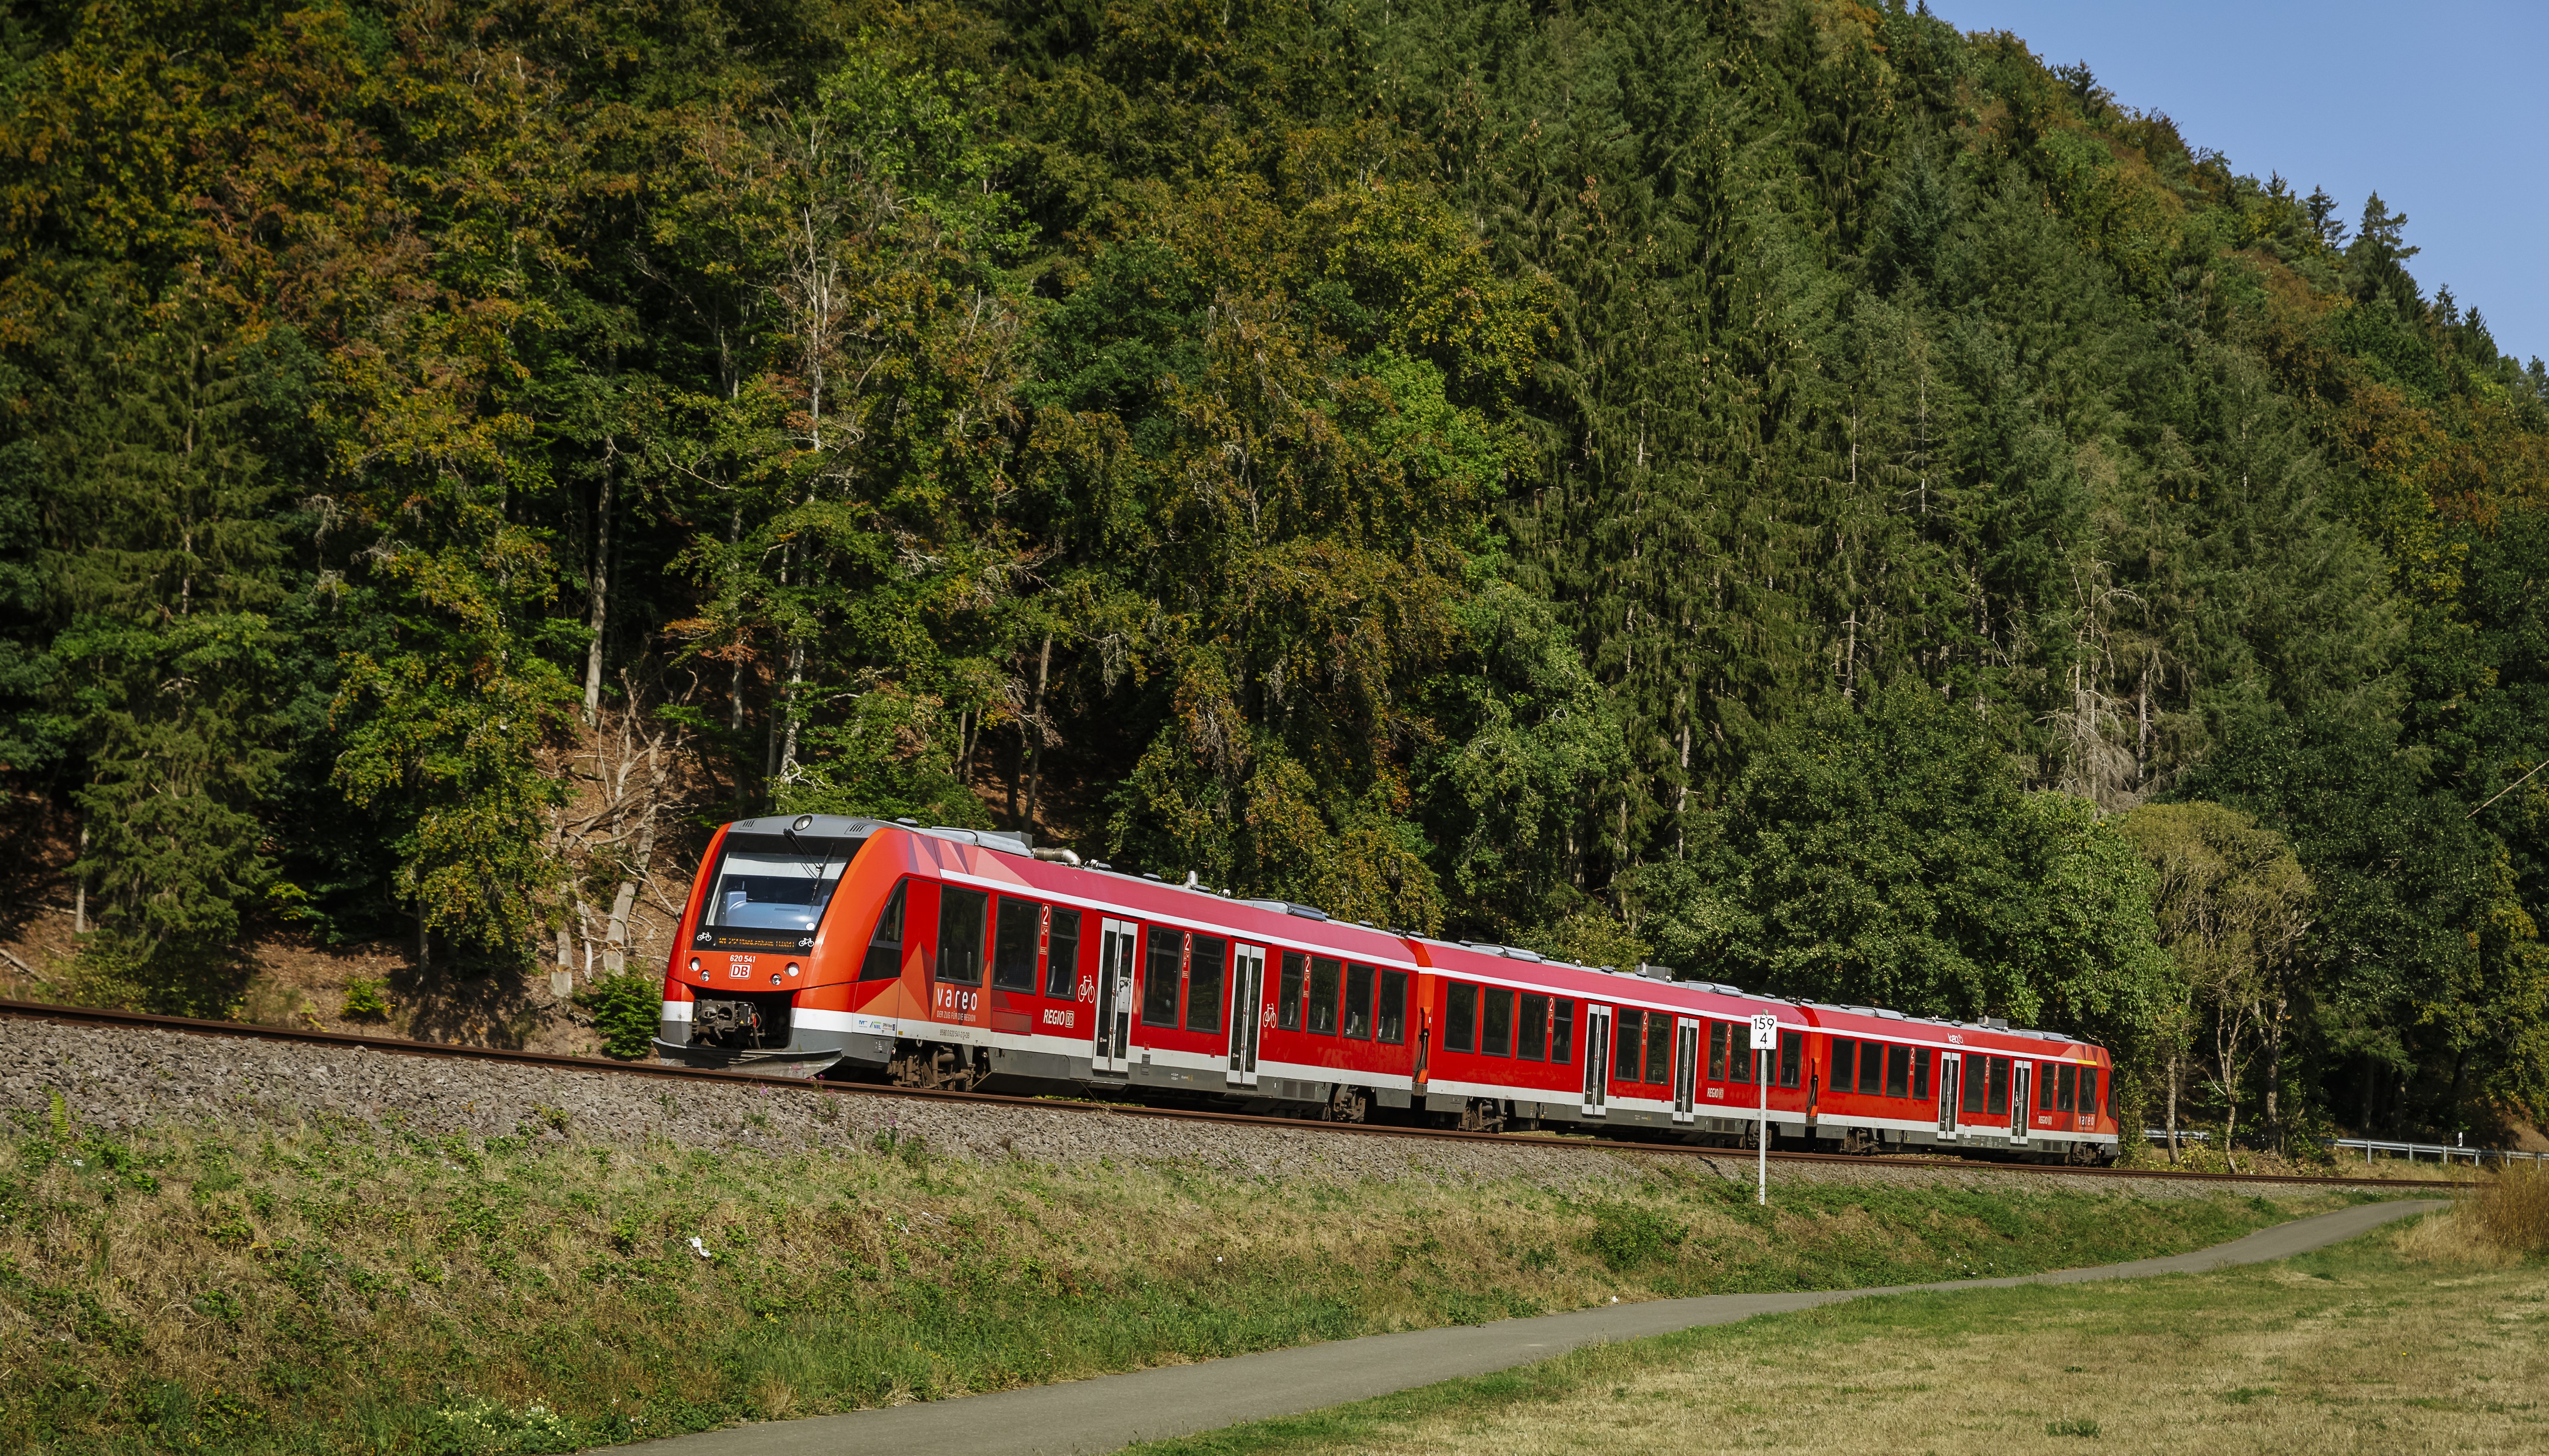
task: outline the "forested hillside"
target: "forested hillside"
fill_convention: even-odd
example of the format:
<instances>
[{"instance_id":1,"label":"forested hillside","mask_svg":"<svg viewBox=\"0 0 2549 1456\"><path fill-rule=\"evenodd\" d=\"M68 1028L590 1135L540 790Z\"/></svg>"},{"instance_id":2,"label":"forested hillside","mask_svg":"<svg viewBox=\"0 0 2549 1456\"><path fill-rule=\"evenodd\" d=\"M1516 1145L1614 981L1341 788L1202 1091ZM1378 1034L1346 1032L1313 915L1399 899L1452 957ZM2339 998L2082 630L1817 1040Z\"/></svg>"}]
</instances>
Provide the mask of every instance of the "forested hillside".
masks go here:
<instances>
[{"instance_id":1,"label":"forested hillside","mask_svg":"<svg viewBox=\"0 0 2549 1456\"><path fill-rule=\"evenodd\" d=\"M21 4L0 49L0 756L12 795L13 925L71 896L83 993L199 1012L233 1005L257 944L385 942L498 981L621 948L632 897L686 868L707 824L775 806L1023 827L1122 864L1385 923L1810 995L2080 1030L2120 1048L2145 1111L2291 1138L2342 1126L2439 1133L2549 1111L2548 775L2549 491L2549 373L2500 352L2477 309L2414 278L2408 222L2219 155L2071 67L1896 4L1180 0L899 6L854 0Z\"/></svg>"}]
</instances>

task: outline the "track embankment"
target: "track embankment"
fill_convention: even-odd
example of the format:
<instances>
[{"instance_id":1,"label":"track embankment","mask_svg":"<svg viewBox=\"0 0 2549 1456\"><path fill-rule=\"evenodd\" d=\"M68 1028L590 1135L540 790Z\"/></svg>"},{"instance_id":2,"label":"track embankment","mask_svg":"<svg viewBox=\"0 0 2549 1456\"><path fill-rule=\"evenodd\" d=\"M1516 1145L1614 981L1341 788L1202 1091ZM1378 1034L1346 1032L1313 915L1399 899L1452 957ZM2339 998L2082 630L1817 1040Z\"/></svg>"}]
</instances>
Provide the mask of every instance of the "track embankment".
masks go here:
<instances>
[{"instance_id":1,"label":"track embankment","mask_svg":"<svg viewBox=\"0 0 2549 1456\"><path fill-rule=\"evenodd\" d=\"M67 1115L86 1126L132 1130L167 1121L279 1129L348 1123L428 1137L520 1138L751 1149L774 1155L918 1139L935 1154L978 1161L1023 1159L1067 1169L1092 1165L1190 1165L1248 1177L1401 1180L1643 1181L1656 1158L1747 1183L1755 1173L1751 1154L1662 1145L1333 1127L1282 1120L1042 1099L872 1089L618 1065L590 1060L0 1002L0 1112L47 1113L58 1096ZM2301 1183L2397 1193L2444 1187L2435 1183L2074 1170L1949 1161L1773 1154L1773 1183L1904 1183L2042 1191L2050 1178L2078 1188L2144 1198L2277 1192Z\"/></svg>"}]
</instances>

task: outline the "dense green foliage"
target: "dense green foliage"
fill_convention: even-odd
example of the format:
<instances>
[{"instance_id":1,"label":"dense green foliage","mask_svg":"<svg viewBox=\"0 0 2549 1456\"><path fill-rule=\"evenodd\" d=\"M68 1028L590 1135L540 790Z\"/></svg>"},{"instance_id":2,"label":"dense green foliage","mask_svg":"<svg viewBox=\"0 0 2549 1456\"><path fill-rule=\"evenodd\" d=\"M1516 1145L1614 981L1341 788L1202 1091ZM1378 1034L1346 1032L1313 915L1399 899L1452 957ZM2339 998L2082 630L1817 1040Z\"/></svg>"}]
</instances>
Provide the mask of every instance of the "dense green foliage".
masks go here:
<instances>
[{"instance_id":1,"label":"dense green foliage","mask_svg":"<svg viewBox=\"0 0 2549 1456\"><path fill-rule=\"evenodd\" d=\"M22 15L0 62L0 762L88 833L76 874L100 916L93 955L137 1000L215 1008L244 940L288 915L331 938L402 934L502 966L561 923L560 747L614 713L669 725L722 812L818 807L1039 826L1124 863L1380 921L1926 1012L2019 1017L2101 1035L2149 1078L2227 1027L2257 1046L2195 1102L2394 1129L2456 1127L2549 1101L2549 954L2540 942L2549 750L2549 371L2502 356L2477 312L2414 280L2405 219L2252 177L2008 36L1962 36L1923 11L1830 3L1362 4L1313 0L902 7L880 0L277 7L153 0ZM2310 884L2308 933L2274 972L2274 1033L2152 915L2155 875L2105 816L2190 796L2219 802L2291 848Z\"/></svg>"}]
</instances>

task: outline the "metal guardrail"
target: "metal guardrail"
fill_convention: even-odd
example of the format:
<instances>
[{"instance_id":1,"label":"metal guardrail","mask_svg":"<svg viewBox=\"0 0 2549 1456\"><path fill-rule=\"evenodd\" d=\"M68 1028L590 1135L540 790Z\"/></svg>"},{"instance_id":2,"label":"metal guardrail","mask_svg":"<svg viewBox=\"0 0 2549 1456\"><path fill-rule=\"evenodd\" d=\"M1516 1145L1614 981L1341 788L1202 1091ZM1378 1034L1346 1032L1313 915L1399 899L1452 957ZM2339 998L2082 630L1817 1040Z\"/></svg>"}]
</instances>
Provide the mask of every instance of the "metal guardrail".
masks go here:
<instances>
[{"instance_id":1,"label":"metal guardrail","mask_svg":"<svg viewBox=\"0 0 2549 1456\"><path fill-rule=\"evenodd\" d=\"M2477 1167L2491 1160L2501 1164L2514 1161L2549 1162L2549 1154L2501 1149L2360 1138L2334 1138L2327 1144L2341 1153L2360 1152L2368 1163L2377 1153L2398 1156L2412 1161L2427 1157L2442 1163L2466 1161ZM2181 1144L2207 1145L2212 1140L2208 1133L2181 1129L2176 1136ZM2144 1129L2144 1139L2156 1146L2166 1146L2169 1137L2166 1129Z\"/></svg>"},{"instance_id":2,"label":"metal guardrail","mask_svg":"<svg viewBox=\"0 0 2549 1456\"><path fill-rule=\"evenodd\" d=\"M2477 1166L2490 1159L2502 1163L2518 1160L2534 1162L2549 1160L2549 1154L2509 1150L2382 1140L2336 1138L2329 1144L2340 1151L2360 1151L2368 1163L2377 1152L2401 1155L2414 1162L2420 1155L2431 1154L2443 1164L2462 1158Z\"/></svg>"}]
</instances>

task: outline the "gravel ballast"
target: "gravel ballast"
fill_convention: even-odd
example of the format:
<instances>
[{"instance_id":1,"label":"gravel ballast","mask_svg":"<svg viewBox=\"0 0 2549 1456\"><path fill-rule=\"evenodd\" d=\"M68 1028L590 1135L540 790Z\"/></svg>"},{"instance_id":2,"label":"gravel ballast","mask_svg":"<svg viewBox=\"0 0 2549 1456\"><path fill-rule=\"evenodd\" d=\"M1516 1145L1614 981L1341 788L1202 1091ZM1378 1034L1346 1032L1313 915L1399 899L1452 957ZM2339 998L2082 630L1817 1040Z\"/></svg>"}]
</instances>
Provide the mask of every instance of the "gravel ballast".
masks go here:
<instances>
[{"instance_id":1,"label":"gravel ballast","mask_svg":"<svg viewBox=\"0 0 2549 1456\"><path fill-rule=\"evenodd\" d=\"M17 1018L0 1019L0 1112L47 1115L56 1094L76 1124L120 1132L175 1123L281 1131L350 1123L427 1138L516 1136L751 1150L772 1155L870 1146L881 1134L921 1138L934 1153L978 1160L1023 1158L1067 1168L1103 1162L1210 1168L1241 1177L1570 1183L1643 1180L1659 1164L1749 1182L1754 1160L1739 1151L1697 1155L1607 1144L1568 1146L1388 1137L1305 1125L1273 1127L1135 1115L1084 1103L1037 1106L957 1103L883 1094L683 1081L383 1050ZM1994 1167L1772 1161L1772 1182L1953 1182L1998 1191L2072 1191L2146 1198L2289 1193L2292 1185L2142 1178L2059 1178ZM2404 1185L2376 1180L2363 1186L2395 1193Z\"/></svg>"}]
</instances>

